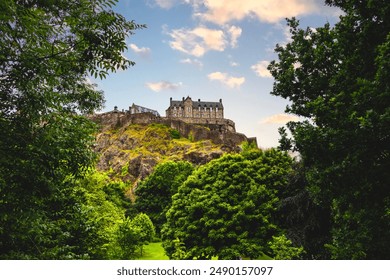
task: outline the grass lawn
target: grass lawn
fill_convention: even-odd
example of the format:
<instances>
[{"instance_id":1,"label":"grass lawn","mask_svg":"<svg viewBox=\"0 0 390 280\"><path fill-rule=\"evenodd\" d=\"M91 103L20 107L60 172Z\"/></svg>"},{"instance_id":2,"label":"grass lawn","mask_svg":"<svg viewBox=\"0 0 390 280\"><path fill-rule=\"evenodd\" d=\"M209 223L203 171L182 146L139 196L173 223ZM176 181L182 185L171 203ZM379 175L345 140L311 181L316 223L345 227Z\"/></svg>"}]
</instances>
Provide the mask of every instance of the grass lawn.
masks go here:
<instances>
[{"instance_id":1,"label":"grass lawn","mask_svg":"<svg viewBox=\"0 0 390 280\"><path fill-rule=\"evenodd\" d=\"M168 255L167 257L160 241L156 243L151 243L143 247L143 255L136 259L141 260L169 260ZM259 258L259 260L271 260L273 259L267 256L268 255L264 255ZM218 260L218 258L213 256L212 260Z\"/></svg>"},{"instance_id":2,"label":"grass lawn","mask_svg":"<svg viewBox=\"0 0 390 280\"><path fill-rule=\"evenodd\" d=\"M160 241L157 243L151 243L143 247L143 255L138 258L140 260L169 260L168 255L167 257Z\"/></svg>"}]
</instances>

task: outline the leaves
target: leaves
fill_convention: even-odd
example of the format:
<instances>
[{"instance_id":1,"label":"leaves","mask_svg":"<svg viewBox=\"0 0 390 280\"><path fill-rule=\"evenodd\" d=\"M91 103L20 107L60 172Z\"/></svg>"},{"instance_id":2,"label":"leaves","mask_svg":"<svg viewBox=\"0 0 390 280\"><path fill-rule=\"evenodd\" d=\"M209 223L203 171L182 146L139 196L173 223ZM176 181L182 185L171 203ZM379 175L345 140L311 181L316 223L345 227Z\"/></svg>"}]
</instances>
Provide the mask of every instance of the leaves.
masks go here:
<instances>
[{"instance_id":1,"label":"leaves","mask_svg":"<svg viewBox=\"0 0 390 280\"><path fill-rule=\"evenodd\" d=\"M111 6L116 2L109 0L90 1L86 0L30 1L5 0L0 2L0 131L0 211L1 215L0 236L0 258L102 258L106 256L102 247L109 238L103 222L107 217L92 217L91 213L97 209L93 202L96 191L87 192L77 186L77 180L84 176L94 163L95 156L92 150L94 126L79 114L87 114L102 107L104 99L102 92L88 82L88 73L95 73L103 79L111 70L126 69L134 63L121 55L126 48L126 39L135 29L143 27L112 11ZM72 189L81 194L80 199L72 193ZM76 224L66 225L66 221L72 221ZM62 205L64 209L56 209L57 205ZM89 241L89 245L83 242L83 238Z\"/></svg>"},{"instance_id":2,"label":"leaves","mask_svg":"<svg viewBox=\"0 0 390 280\"><path fill-rule=\"evenodd\" d=\"M389 163L389 110L390 96L388 78L382 75L388 72L388 41L390 29L389 21L390 7L386 1L380 1L374 5L372 1L327 1L327 3L340 7L345 13L334 27L327 24L314 30L308 28L300 30L298 21L294 19L288 21L293 40L285 46L276 46L279 60L272 62L269 67L275 81L272 94L291 100L291 104L285 111L307 118L301 122L290 122L287 126L291 132L293 139L288 139L285 129L280 131L282 135L281 144L282 148L298 151L307 170L308 188L325 209L332 209L333 228L331 232L333 240L329 246L334 258L388 258L388 242L389 222L382 218L386 208L384 202L390 195L388 187L390 180L388 175Z\"/></svg>"},{"instance_id":3,"label":"leaves","mask_svg":"<svg viewBox=\"0 0 390 280\"><path fill-rule=\"evenodd\" d=\"M168 255L175 257L179 254L175 240L180 240L185 248L185 259L211 259L214 255L221 259L234 259L240 256L255 258L261 256L267 245L267 240L278 230L272 222L271 214L275 211L277 199L276 194L278 189L283 187L286 182L283 177L289 172L291 161L284 153L271 150L266 152L246 153L249 159L241 155L226 155L205 165L198 168L178 189L178 193L173 196L172 206L167 213L167 221L162 230L163 245Z\"/></svg>"},{"instance_id":4,"label":"leaves","mask_svg":"<svg viewBox=\"0 0 390 280\"><path fill-rule=\"evenodd\" d=\"M167 211L170 207L172 202L171 197L176 194L178 188L187 178L192 172L194 168L189 162L180 161L176 162L169 161L157 165L153 173L140 183L137 187L136 192L137 198L135 203L135 207L139 212L143 212L150 216L151 219L156 227L157 233L160 233L162 225L167 221L165 216Z\"/></svg>"}]
</instances>

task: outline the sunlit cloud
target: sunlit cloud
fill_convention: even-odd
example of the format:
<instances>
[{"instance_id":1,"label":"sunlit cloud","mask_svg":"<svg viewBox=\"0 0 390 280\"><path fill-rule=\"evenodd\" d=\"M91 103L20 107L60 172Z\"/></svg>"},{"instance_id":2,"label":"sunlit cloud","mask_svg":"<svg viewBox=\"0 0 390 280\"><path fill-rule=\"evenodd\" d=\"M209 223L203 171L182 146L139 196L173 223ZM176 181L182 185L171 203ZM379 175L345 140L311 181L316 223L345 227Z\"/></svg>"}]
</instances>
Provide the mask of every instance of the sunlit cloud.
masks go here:
<instances>
[{"instance_id":1,"label":"sunlit cloud","mask_svg":"<svg viewBox=\"0 0 390 280\"><path fill-rule=\"evenodd\" d=\"M226 26L222 29L213 29L202 26L199 26L193 29L183 28L168 31L166 26L162 29L173 39L168 43L172 49L197 57L202 57L207 51L216 51L223 52L228 46L235 47L237 46L238 39L241 35L242 30L240 27L232 26Z\"/></svg>"},{"instance_id":2,"label":"sunlit cloud","mask_svg":"<svg viewBox=\"0 0 390 280\"><path fill-rule=\"evenodd\" d=\"M193 65L198 67L201 68L203 67L203 63L199 60L197 59L193 59L188 58L180 60L180 63Z\"/></svg>"},{"instance_id":3,"label":"sunlit cloud","mask_svg":"<svg viewBox=\"0 0 390 280\"><path fill-rule=\"evenodd\" d=\"M228 32L230 35L230 44L232 48L238 47L237 46L237 42L239 37L241 36L242 30L241 28L233 25L234 26L229 27Z\"/></svg>"},{"instance_id":4,"label":"sunlit cloud","mask_svg":"<svg viewBox=\"0 0 390 280\"><path fill-rule=\"evenodd\" d=\"M154 3L161 8L165 9L169 9L180 1L176 0L154 0Z\"/></svg>"},{"instance_id":5,"label":"sunlit cloud","mask_svg":"<svg viewBox=\"0 0 390 280\"><path fill-rule=\"evenodd\" d=\"M285 124L291 121L297 121L300 119L296 116L287 114L278 114L270 116L266 118L265 118L258 123L262 124Z\"/></svg>"},{"instance_id":6,"label":"sunlit cloud","mask_svg":"<svg viewBox=\"0 0 390 280\"><path fill-rule=\"evenodd\" d=\"M251 69L255 72L257 76L265 78L268 78L273 77L267 68L270 62L268 61L262 60L264 61L260 61L256 64L251 66Z\"/></svg>"},{"instance_id":7,"label":"sunlit cloud","mask_svg":"<svg viewBox=\"0 0 390 280\"><path fill-rule=\"evenodd\" d=\"M231 76L226 73L218 72L213 72L208 75L209 80L214 81L218 81L227 86L231 88L239 88L245 81L245 77L235 77Z\"/></svg>"},{"instance_id":8,"label":"sunlit cloud","mask_svg":"<svg viewBox=\"0 0 390 280\"><path fill-rule=\"evenodd\" d=\"M159 92L163 90L176 90L182 86L182 83L174 83L167 81L162 81L158 82L150 82L145 84L146 87L156 92Z\"/></svg>"},{"instance_id":9,"label":"sunlit cloud","mask_svg":"<svg viewBox=\"0 0 390 280\"><path fill-rule=\"evenodd\" d=\"M238 21L248 17L257 19L262 22L275 23L282 19L312 13L318 13L323 5L315 0L257 0L235 1L213 0L193 0L192 3L193 7L197 7L196 15L206 21L212 22L221 25L234 21ZM204 8L200 11L200 6L198 2L202 2Z\"/></svg>"},{"instance_id":10,"label":"sunlit cloud","mask_svg":"<svg viewBox=\"0 0 390 280\"><path fill-rule=\"evenodd\" d=\"M226 47L227 43L223 30L211 29L204 27L198 27L194 29L188 29L184 28L172 30L169 34L173 40L170 43L171 48L193 56L198 57L203 56L206 52L211 50L218 51L223 51Z\"/></svg>"},{"instance_id":11,"label":"sunlit cloud","mask_svg":"<svg viewBox=\"0 0 390 280\"><path fill-rule=\"evenodd\" d=\"M220 25L224 25L231 22L243 20L245 18L253 18L263 22L276 23L283 19L310 14L324 14L335 17L339 17L342 13L339 8L326 6L323 0L246 0L242 1L210 0L153 0L154 4L164 9L169 9L178 4L187 4L192 6L194 16L204 21L212 22Z\"/></svg>"},{"instance_id":12,"label":"sunlit cloud","mask_svg":"<svg viewBox=\"0 0 390 280\"><path fill-rule=\"evenodd\" d=\"M138 54L143 57L147 57L149 56L151 52L150 48L145 47L141 47L141 48L134 44L130 44L129 46L132 51Z\"/></svg>"}]
</instances>

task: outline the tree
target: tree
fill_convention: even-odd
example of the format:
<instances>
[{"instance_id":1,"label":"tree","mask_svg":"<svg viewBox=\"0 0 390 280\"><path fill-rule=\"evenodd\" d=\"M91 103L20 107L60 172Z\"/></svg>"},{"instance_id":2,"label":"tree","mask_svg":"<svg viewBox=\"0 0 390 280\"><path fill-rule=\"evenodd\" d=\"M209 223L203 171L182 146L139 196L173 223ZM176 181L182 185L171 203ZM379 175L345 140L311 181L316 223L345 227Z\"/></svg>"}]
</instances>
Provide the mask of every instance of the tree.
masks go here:
<instances>
[{"instance_id":1,"label":"tree","mask_svg":"<svg viewBox=\"0 0 390 280\"><path fill-rule=\"evenodd\" d=\"M211 259L214 255L221 259L235 259L242 256L253 258L258 258L269 251L268 243L275 234L279 231L272 221L272 215L276 209L277 197L277 191L286 184L286 176L291 168L291 158L284 153L273 150L263 152L259 150L245 153L245 156L238 154L233 155L227 154L200 167L179 187L178 193L173 196L172 206L167 213L167 222L164 226L162 232L163 245L169 257L185 256L186 259ZM181 252L175 252L179 246Z\"/></svg>"},{"instance_id":2,"label":"tree","mask_svg":"<svg viewBox=\"0 0 390 280\"><path fill-rule=\"evenodd\" d=\"M94 155L92 151L94 126L79 114L85 114L101 107L104 100L103 93L88 82L88 74L104 79L110 70L125 69L134 64L121 54L126 48L126 37L140 26L111 11L113 0L99 0L95 1L81 0L29 1L5 0L0 3L0 131L0 232L0 258L66 258L66 254L47 255L46 251L55 246L53 234L60 229L51 227L55 215L50 208L51 203L63 188L69 187L70 182L64 183L69 176L82 177L86 171L94 162Z\"/></svg>"},{"instance_id":3,"label":"tree","mask_svg":"<svg viewBox=\"0 0 390 280\"><path fill-rule=\"evenodd\" d=\"M299 256L303 259L328 259L330 256L329 252L324 248L324 244L329 243L330 239L330 228L331 224L330 213L330 206L316 203L315 199L311 193L307 189L308 183L306 177L306 169L301 161L293 161L292 170L287 176L288 182L285 187L278 192L278 196L279 200L277 205L277 209L274 215L274 220L277 225L284 230L285 235L292 243L295 247L304 247L304 252Z\"/></svg>"},{"instance_id":4,"label":"tree","mask_svg":"<svg viewBox=\"0 0 390 280\"><path fill-rule=\"evenodd\" d=\"M193 171L193 167L189 162L181 161L175 162L169 161L157 165L151 175L150 175L137 186L136 191L136 196L135 207L137 211L145 213L149 216L156 228L156 232L159 234L162 226L166 221L166 211L170 208L172 200L172 196L176 193L178 188L187 178Z\"/></svg>"},{"instance_id":5,"label":"tree","mask_svg":"<svg viewBox=\"0 0 390 280\"><path fill-rule=\"evenodd\" d=\"M135 259L137 255L137 250L140 249L140 253L142 257L143 246L151 242L155 234L155 230L153 224L147 215L143 213L140 213L132 219L127 217L118 223L112 228L115 228L112 240L107 246L108 255L110 259Z\"/></svg>"},{"instance_id":6,"label":"tree","mask_svg":"<svg viewBox=\"0 0 390 280\"><path fill-rule=\"evenodd\" d=\"M296 247L292 246L292 244L291 240L287 239L285 235L280 235L282 236L273 236L271 241L268 244L272 252L272 256L277 260L284 260L299 259L300 257L303 253L304 252L303 247Z\"/></svg>"},{"instance_id":7,"label":"tree","mask_svg":"<svg viewBox=\"0 0 390 280\"><path fill-rule=\"evenodd\" d=\"M133 218L131 222L131 226L134 228L138 228L139 230L139 245L141 252L141 257L143 253L143 245L145 245L152 241L155 235L155 228L152 222L149 217L145 214L144 213L140 213Z\"/></svg>"},{"instance_id":8,"label":"tree","mask_svg":"<svg viewBox=\"0 0 390 280\"><path fill-rule=\"evenodd\" d=\"M390 218L389 214L390 188L389 162L390 148L390 105L389 63L390 49L390 2L382 0L376 1L328 0L328 4L341 8L344 14L333 28L329 24L315 29L300 29L298 20L292 19L288 21L293 41L284 46L276 46L279 61L273 61L268 67L275 79L273 94L291 100L291 105L285 111L304 117L306 121L292 122L287 125L292 135L292 139L288 139L285 134L281 142L284 148L291 148L300 153L305 168L310 192L318 203L332 211L331 241L326 245L334 259L388 259L390 255Z\"/></svg>"},{"instance_id":9,"label":"tree","mask_svg":"<svg viewBox=\"0 0 390 280\"><path fill-rule=\"evenodd\" d=\"M128 216L122 223L118 224L115 233L115 237L114 242L110 244L108 251L109 251L110 259L134 259L136 255L136 251L138 247L140 240L140 233L141 229L137 227L132 226L131 220Z\"/></svg>"}]
</instances>

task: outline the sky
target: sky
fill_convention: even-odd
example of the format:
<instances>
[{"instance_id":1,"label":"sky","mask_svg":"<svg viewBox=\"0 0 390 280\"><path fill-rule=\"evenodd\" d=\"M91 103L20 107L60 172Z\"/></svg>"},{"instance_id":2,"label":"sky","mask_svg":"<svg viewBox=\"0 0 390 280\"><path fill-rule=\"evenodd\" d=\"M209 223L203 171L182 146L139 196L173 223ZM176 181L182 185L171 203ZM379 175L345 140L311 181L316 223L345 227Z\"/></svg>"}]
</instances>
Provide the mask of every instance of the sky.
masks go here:
<instances>
[{"instance_id":1,"label":"sky","mask_svg":"<svg viewBox=\"0 0 390 280\"><path fill-rule=\"evenodd\" d=\"M235 121L237 132L243 133L248 137L256 137L259 147L264 148L277 147L279 138L278 129L290 120L298 120L297 116L284 114L288 101L270 94L274 80L266 68L270 61L278 59L274 49L277 44L284 45L291 41L285 19L295 17L300 20L301 28L322 26L328 22L332 24L337 22L340 14L339 10L324 5L324 1L318 0L119 0L114 10L139 24L146 24L147 28L137 30L127 40L128 49L123 55L137 64L127 70L110 74L105 80L91 80L105 93L106 105L103 111L110 111L116 106L120 109L128 109L133 103L158 111L161 116L165 116L165 111L169 106L170 97L177 101L189 95L193 100L216 101L223 100L225 118Z\"/></svg>"}]
</instances>

